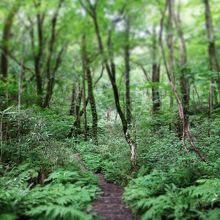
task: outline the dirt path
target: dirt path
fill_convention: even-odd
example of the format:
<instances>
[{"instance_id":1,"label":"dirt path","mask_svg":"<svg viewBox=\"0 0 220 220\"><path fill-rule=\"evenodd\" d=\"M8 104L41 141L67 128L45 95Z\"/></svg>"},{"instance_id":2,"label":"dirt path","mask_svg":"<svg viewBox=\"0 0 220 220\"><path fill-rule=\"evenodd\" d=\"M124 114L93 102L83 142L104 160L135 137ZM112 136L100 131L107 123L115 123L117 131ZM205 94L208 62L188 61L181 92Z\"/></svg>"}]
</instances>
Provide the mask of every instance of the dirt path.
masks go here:
<instances>
[{"instance_id":1,"label":"dirt path","mask_svg":"<svg viewBox=\"0 0 220 220\"><path fill-rule=\"evenodd\" d=\"M100 186L103 192L102 196L92 203L92 210L105 220L135 220L138 218L136 218L132 215L130 210L128 208L123 202L122 200L123 188L112 183L107 182L102 174L97 174L99 181Z\"/></svg>"}]
</instances>

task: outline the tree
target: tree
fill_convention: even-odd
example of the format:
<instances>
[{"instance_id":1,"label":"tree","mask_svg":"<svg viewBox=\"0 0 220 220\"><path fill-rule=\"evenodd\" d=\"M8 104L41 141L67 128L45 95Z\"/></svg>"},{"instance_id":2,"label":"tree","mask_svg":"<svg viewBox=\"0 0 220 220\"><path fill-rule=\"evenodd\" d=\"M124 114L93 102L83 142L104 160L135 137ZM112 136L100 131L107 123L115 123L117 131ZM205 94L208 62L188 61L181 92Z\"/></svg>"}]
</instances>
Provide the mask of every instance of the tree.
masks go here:
<instances>
[{"instance_id":1,"label":"tree","mask_svg":"<svg viewBox=\"0 0 220 220\"><path fill-rule=\"evenodd\" d=\"M64 1L65 0L60 0L51 21L51 37L49 43L49 49L48 47L49 52L46 63L46 67L47 81L48 79L47 85L47 89L45 99L43 105L44 108L49 107L49 104L53 93L53 89L55 80L55 75L60 65L62 60L62 56L66 46L65 44L63 45L57 55L55 65L53 69L51 67L51 61L54 51L54 46L56 39L57 32L56 30L58 15L61 7Z\"/></svg>"},{"instance_id":2,"label":"tree","mask_svg":"<svg viewBox=\"0 0 220 220\"><path fill-rule=\"evenodd\" d=\"M152 87L152 109L153 113L157 113L160 109L161 104L159 88L160 78L160 65L158 55L158 41L155 27L153 28L152 45L152 77L151 79L153 84Z\"/></svg>"},{"instance_id":3,"label":"tree","mask_svg":"<svg viewBox=\"0 0 220 220\"><path fill-rule=\"evenodd\" d=\"M130 19L128 15L125 19L125 39L124 54L125 72L125 94L126 112L127 122L130 126L132 122L131 105L130 88Z\"/></svg>"},{"instance_id":4,"label":"tree","mask_svg":"<svg viewBox=\"0 0 220 220\"><path fill-rule=\"evenodd\" d=\"M86 4L84 1L80 1L83 8L85 9L92 19L98 44L100 54L102 57L102 62L104 65L111 83L114 96L115 106L121 120L124 135L126 140L130 147L131 155L131 166L132 170L136 170L136 147L137 149L136 143L132 137L131 136L128 125L128 120L127 122L126 116L123 111L120 102L120 98L118 89L116 81L116 67L114 61L114 56L113 52L111 33L112 35L112 30L109 31L107 50L109 55L110 56L106 57L105 50L106 48L104 47L103 40L101 35L99 23L97 13L97 1L93 4L88 0L86 2Z\"/></svg>"},{"instance_id":5,"label":"tree","mask_svg":"<svg viewBox=\"0 0 220 220\"><path fill-rule=\"evenodd\" d=\"M188 116L189 110L190 92L190 88L189 81L187 75L187 70L188 72L187 65L187 51L186 44L183 31L181 25L180 15L173 12L173 18L179 39L180 43L180 51L179 56L180 56L179 60L180 72L180 81L181 95L183 107L184 115L184 123L187 127L188 125Z\"/></svg>"},{"instance_id":6,"label":"tree","mask_svg":"<svg viewBox=\"0 0 220 220\"><path fill-rule=\"evenodd\" d=\"M177 90L176 85L173 80L172 77L169 67L167 63L165 50L163 42L163 32L164 20L167 9L168 7L169 9L169 16L171 16L173 15L172 8L172 0L167 0L163 11L161 11L160 33L160 45L163 59L167 75L168 79L170 84L178 106L178 109L179 117L182 123L182 132L183 146L188 153L188 149L186 148L185 141L188 140L192 149L198 156L202 161L205 161L206 160L204 156L200 151L195 145L193 141L192 137L190 133L189 127L189 123L186 123L186 118L182 101L179 95Z\"/></svg>"},{"instance_id":7,"label":"tree","mask_svg":"<svg viewBox=\"0 0 220 220\"><path fill-rule=\"evenodd\" d=\"M18 11L19 10L21 1L19 0L15 0L15 1L5 20L3 29L2 40L2 46L1 61L0 66L1 74L4 80L6 80L8 75L8 57L9 47L9 43L11 36L11 29L13 24L14 18Z\"/></svg>"},{"instance_id":8,"label":"tree","mask_svg":"<svg viewBox=\"0 0 220 220\"><path fill-rule=\"evenodd\" d=\"M204 0L205 10L206 32L207 30L208 46L209 63L209 67L213 74L217 75L217 77L215 76L211 77L209 93L209 114L211 117L213 106L214 86L214 82L218 82L217 83L220 95L220 84L219 67L217 55L217 52L215 42L215 33L212 21L212 17L210 7L209 0Z\"/></svg>"},{"instance_id":9,"label":"tree","mask_svg":"<svg viewBox=\"0 0 220 220\"><path fill-rule=\"evenodd\" d=\"M48 108L53 93L53 89L55 80L55 75L62 61L62 57L67 45L64 43L60 49L56 56L54 56L55 52L55 45L57 38L57 23L59 12L64 0L59 0L58 4L52 17L50 24L51 29L49 42L47 41L46 36L46 32L44 29L46 17L46 11L41 9L42 1L38 0L34 1L34 5L37 12L36 14L37 38L37 43L36 45L34 22L29 15L29 21L31 25L30 30L30 36L31 40L32 52L34 63L35 71L36 87L38 99L38 105L44 108ZM44 77L46 74L47 80L46 94L44 98ZM48 52L46 57L45 47L46 49L48 46Z\"/></svg>"},{"instance_id":10,"label":"tree","mask_svg":"<svg viewBox=\"0 0 220 220\"><path fill-rule=\"evenodd\" d=\"M90 66L90 61L88 56L87 47L86 37L85 34L82 38L82 56L83 68L83 72L85 72L86 77L87 81L87 85L88 97L91 109L93 121L92 126L92 137L94 141L95 144L98 144L97 132L98 124L98 117L96 108L96 104L93 89L93 81Z\"/></svg>"}]
</instances>

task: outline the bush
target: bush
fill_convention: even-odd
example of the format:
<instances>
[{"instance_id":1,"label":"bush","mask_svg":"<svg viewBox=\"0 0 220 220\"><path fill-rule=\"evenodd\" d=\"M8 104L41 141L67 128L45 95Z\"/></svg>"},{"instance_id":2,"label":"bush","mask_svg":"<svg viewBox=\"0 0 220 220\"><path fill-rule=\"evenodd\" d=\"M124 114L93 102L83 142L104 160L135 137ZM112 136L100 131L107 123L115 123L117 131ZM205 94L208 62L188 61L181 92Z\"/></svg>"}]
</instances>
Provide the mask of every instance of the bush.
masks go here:
<instances>
[{"instance_id":1,"label":"bush","mask_svg":"<svg viewBox=\"0 0 220 220\"><path fill-rule=\"evenodd\" d=\"M0 201L1 213L12 213L18 217L20 216L27 217L34 219L62 219L66 220L71 219L92 219L91 215L87 215L84 211L95 197L98 195L97 180L92 174L80 172L78 167L71 167L65 169L61 168L52 172L44 182L44 186L34 185L34 180L38 175L38 170L35 168L31 168L27 163L12 170L5 176L0 179ZM17 174L19 170L20 174Z\"/></svg>"},{"instance_id":2,"label":"bush","mask_svg":"<svg viewBox=\"0 0 220 220\"><path fill-rule=\"evenodd\" d=\"M185 170L179 170L179 174L177 172L166 173L159 171L155 171L148 175L140 177L131 181L127 187L124 194L124 198L134 212L139 214L143 220L152 219L218 219L219 213L217 209L220 203L220 180L216 178L208 179L199 179L194 181L188 176L189 172L181 172ZM182 177L188 178L187 184L181 183L181 178L178 178L180 173ZM192 184L187 187L188 184Z\"/></svg>"}]
</instances>

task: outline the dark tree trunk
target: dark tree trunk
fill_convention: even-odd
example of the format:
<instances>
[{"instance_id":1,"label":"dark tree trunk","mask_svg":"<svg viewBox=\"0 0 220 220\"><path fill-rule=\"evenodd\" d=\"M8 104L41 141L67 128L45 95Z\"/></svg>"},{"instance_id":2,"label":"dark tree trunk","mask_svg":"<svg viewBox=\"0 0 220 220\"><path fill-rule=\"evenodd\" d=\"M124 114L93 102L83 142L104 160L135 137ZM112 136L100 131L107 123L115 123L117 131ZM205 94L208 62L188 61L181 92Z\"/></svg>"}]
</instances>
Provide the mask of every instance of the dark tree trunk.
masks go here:
<instances>
[{"instance_id":1,"label":"dark tree trunk","mask_svg":"<svg viewBox=\"0 0 220 220\"><path fill-rule=\"evenodd\" d=\"M89 9L85 8L91 16L93 20L95 31L97 38L100 54L101 54L103 59L102 61L105 67L112 86L114 97L116 109L120 117L124 135L127 142L130 147L131 155L131 168L132 170L136 170L136 160L137 154L136 150L137 148L135 140L132 138L130 132L128 128L128 123L126 119L126 117L121 107L118 88L116 82L116 70L113 58L113 54L111 42L111 36L109 37L108 44L108 49L110 57L108 60L105 55L104 48L100 31L96 12L96 6L91 5L90 3Z\"/></svg>"},{"instance_id":2,"label":"dark tree trunk","mask_svg":"<svg viewBox=\"0 0 220 220\"><path fill-rule=\"evenodd\" d=\"M55 82L55 76L58 69L62 61L62 55L64 51L65 47L64 49L65 45L60 51L57 57L55 66L54 68L49 75L47 87L47 90L45 99L43 107L45 107L43 108L49 107L50 102L53 94L53 90Z\"/></svg>"},{"instance_id":3,"label":"dark tree trunk","mask_svg":"<svg viewBox=\"0 0 220 220\"><path fill-rule=\"evenodd\" d=\"M51 65L52 63L52 59L54 51L54 46L56 41L56 37L57 31L56 33L56 28L58 17L59 11L64 1L65 0L60 0L57 8L52 19L51 24L52 22L51 29L51 36L49 44L49 54L46 63L46 70L48 83L47 81L47 87L46 96L43 105L44 109L45 108L49 107L49 104L52 97L54 84L55 80L55 76L56 72L60 65L62 56L65 46L63 46L58 55L56 61L55 67L52 69Z\"/></svg>"},{"instance_id":4,"label":"dark tree trunk","mask_svg":"<svg viewBox=\"0 0 220 220\"><path fill-rule=\"evenodd\" d=\"M92 127L92 137L95 144L98 144L97 132L98 124L98 117L96 108L96 104L93 89L93 81L89 63L90 63L87 52L86 38L85 34L82 38L82 53L83 71L85 72L87 81L88 95L89 102L91 107L92 117L92 122L93 120Z\"/></svg>"},{"instance_id":5,"label":"dark tree trunk","mask_svg":"<svg viewBox=\"0 0 220 220\"><path fill-rule=\"evenodd\" d=\"M70 132L68 136L69 138L73 137L77 138L77 137L81 132L81 116L83 115L82 111L80 111L82 99L83 92L79 84L76 88L75 86L74 84L73 87L77 89L76 90L75 103L75 110L74 110L75 112L74 117L75 115L75 120L72 127Z\"/></svg>"},{"instance_id":6,"label":"dark tree trunk","mask_svg":"<svg viewBox=\"0 0 220 220\"><path fill-rule=\"evenodd\" d=\"M155 27L154 29L152 51L153 64L152 65L152 81L153 85L152 90L152 109L153 113L157 113L160 109L161 105L160 94L159 90L160 76L160 65L158 59L158 43L156 33Z\"/></svg>"},{"instance_id":7,"label":"dark tree trunk","mask_svg":"<svg viewBox=\"0 0 220 220\"><path fill-rule=\"evenodd\" d=\"M38 12L36 16L37 24L37 38L38 46L37 50L36 50L34 30L34 25L31 19L29 17L29 21L31 22L30 34L31 40L32 50L34 61L35 77L36 81L37 99L38 97L37 104L40 106L42 106L43 91L42 80L41 72L42 60L44 44L44 39L43 30L45 15L46 14ZM35 2L34 1L36 10L39 10L41 6L41 1L37 1L39 2Z\"/></svg>"},{"instance_id":8,"label":"dark tree trunk","mask_svg":"<svg viewBox=\"0 0 220 220\"><path fill-rule=\"evenodd\" d=\"M130 125L132 121L131 106L130 89L130 21L128 17L125 20L126 24L125 39L124 55L125 69L125 87L126 91L125 96L126 112L126 116L128 125Z\"/></svg>"},{"instance_id":9,"label":"dark tree trunk","mask_svg":"<svg viewBox=\"0 0 220 220\"><path fill-rule=\"evenodd\" d=\"M3 29L2 40L2 46L1 63L0 67L1 71L1 74L4 80L6 80L8 75L8 57L7 57L9 49L9 41L11 37L11 29L13 24L14 18L19 9L20 5L20 0L16 0L6 19L4 23Z\"/></svg>"},{"instance_id":10,"label":"dark tree trunk","mask_svg":"<svg viewBox=\"0 0 220 220\"><path fill-rule=\"evenodd\" d=\"M83 90L82 94L83 96L83 108L84 124L84 140L87 141L88 139L88 131L87 116L87 107L86 109L87 105L86 92L86 73L84 69L84 64L82 65L83 69L82 67L83 71L83 76L82 80Z\"/></svg>"},{"instance_id":11,"label":"dark tree trunk","mask_svg":"<svg viewBox=\"0 0 220 220\"><path fill-rule=\"evenodd\" d=\"M153 105L152 109L153 113L157 113L160 109L161 105L160 96L158 85L160 81L160 64L154 63L152 66L152 80L153 84L152 91L152 101Z\"/></svg>"},{"instance_id":12,"label":"dark tree trunk","mask_svg":"<svg viewBox=\"0 0 220 220\"><path fill-rule=\"evenodd\" d=\"M76 106L77 92L76 85L77 84L73 83L72 91L71 102L69 114L75 116L76 116Z\"/></svg>"}]
</instances>

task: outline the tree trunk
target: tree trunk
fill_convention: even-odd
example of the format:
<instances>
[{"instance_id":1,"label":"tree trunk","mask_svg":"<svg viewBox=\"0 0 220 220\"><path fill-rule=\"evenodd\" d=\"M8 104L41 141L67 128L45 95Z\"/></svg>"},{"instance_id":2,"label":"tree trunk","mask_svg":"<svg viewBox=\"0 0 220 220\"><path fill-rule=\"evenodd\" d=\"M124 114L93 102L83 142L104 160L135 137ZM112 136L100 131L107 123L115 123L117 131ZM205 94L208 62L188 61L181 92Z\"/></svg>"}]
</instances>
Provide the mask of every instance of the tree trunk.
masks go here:
<instances>
[{"instance_id":1,"label":"tree trunk","mask_svg":"<svg viewBox=\"0 0 220 220\"><path fill-rule=\"evenodd\" d=\"M188 119L190 95L190 88L189 81L187 77L187 50L185 41L184 34L182 30L180 17L179 14L177 16L174 12L173 17L179 38L180 42L180 84L182 100L184 114L185 118L184 117L185 123L186 124L188 124Z\"/></svg>"},{"instance_id":2,"label":"tree trunk","mask_svg":"<svg viewBox=\"0 0 220 220\"><path fill-rule=\"evenodd\" d=\"M52 69L51 65L52 63L52 59L54 51L54 48L56 40L56 36L57 32L56 33L56 28L59 12L60 9L64 1L65 0L60 0L56 10L51 21L51 36L49 44L49 54L47 58L46 65L47 80L48 80L47 85L47 89L46 96L43 105L44 109L45 108L49 107L49 104L52 97L54 84L55 78L55 74L61 62L62 54L64 50L65 46L63 46L59 53L57 57L55 66L53 70Z\"/></svg>"},{"instance_id":3,"label":"tree trunk","mask_svg":"<svg viewBox=\"0 0 220 220\"><path fill-rule=\"evenodd\" d=\"M91 108L92 116L92 122L93 120L92 127L92 137L95 144L98 144L97 132L98 126L98 117L96 108L96 104L94 95L93 90L93 81L89 64L90 62L88 58L87 51L86 39L85 34L82 39L82 54L83 70L86 74L88 90L88 97Z\"/></svg>"},{"instance_id":4,"label":"tree trunk","mask_svg":"<svg viewBox=\"0 0 220 220\"><path fill-rule=\"evenodd\" d=\"M192 149L198 156L202 161L206 161L205 157L204 156L196 146L194 143L190 133L189 127L189 123L186 124L185 121L185 114L183 109L183 105L180 97L179 96L176 86L173 80L172 81L172 76L170 72L169 73L170 70L167 62L166 57L165 49L163 43L163 32L164 20L167 8L168 6L169 8L171 3L172 4L171 0L167 0L166 3L164 11L161 12L160 30L159 39L162 55L162 56L168 79L175 97L177 102L178 108L179 117L182 123L183 131L182 137L183 141L183 146L188 153L188 150L185 144L186 139L188 139L189 143L192 148Z\"/></svg>"},{"instance_id":5,"label":"tree trunk","mask_svg":"<svg viewBox=\"0 0 220 220\"><path fill-rule=\"evenodd\" d=\"M114 96L115 103L116 109L120 117L124 135L127 142L130 147L131 157L131 168L133 171L136 170L137 154L137 146L135 140L131 137L130 132L128 128L128 125L125 114L122 110L120 103L119 93L118 88L116 82L116 71L112 53L111 37L109 37L108 48L110 56L109 61L106 57L104 52L104 48L101 35L97 18L96 9L95 7L90 4L90 9L92 12L91 16L93 20L95 31L97 38L100 53L102 56L102 61L105 66L107 73L111 83Z\"/></svg>"},{"instance_id":6,"label":"tree trunk","mask_svg":"<svg viewBox=\"0 0 220 220\"><path fill-rule=\"evenodd\" d=\"M153 113L157 113L160 109L161 105L160 96L158 85L160 81L160 64L154 63L152 66L152 80L153 84L152 91L152 102L153 106L152 109Z\"/></svg>"},{"instance_id":7,"label":"tree trunk","mask_svg":"<svg viewBox=\"0 0 220 220\"><path fill-rule=\"evenodd\" d=\"M37 37L38 47L36 51L36 47L34 33L34 25L33 21L29 18L29 22L31 23L30 34L32 50L32 52L34 60L35 78L36 80L37 100L37 104L42 107L43 90L42 81L41 71L42 63L43 52L44 44L43 26L44 24L45 14L40 13L39 10L41 6L41 1L37 1L39 2L34 2L35 7L37 11L38 11L36 16L37 26Z\"/></svg>"},{"instance_id":8,"label":"tree trunk","mask_svg":"<svg viewBox=\"0 0 220 220\"><path fill-rule=\"evenodd\" d=\"M1 71L1 74L4 80L7 80L8 72L8 59L7 55L9 50L9 41L11 37L11 29L13 24L14 18L19 9L20 5L20 0L16 0L6 19L4 23L3 29L2 40L2 46L1 63L0 67Z\"/></svg>"},{"instance_id":9,"label":"tree trunk","mask_svg":"<svg viewBox=\"0 0 220 220\"><path fill-rule=\"evenodd\" d=\"M80 111L82 99L83 92L80 86L80 84L76 85L78 86L73 85L74 88L76 88L75 105L75 112L74 117L75 115L75 120L71 129L70 134L69 132L68 137L73 137L78 138L76 137L80 134L81 126L81 115L83 115L82 111Z\"/></svg>"},{"instance_id":10,"label":"tree trunk","mask_svg":"<svg viewBox=\"0 0 220 220\"><path fill-rule=\"evenodd\" d=\"M83 77L82 79L83 83L82 81L83 89L83 107L84 123L84 140L87 141L88 139L88 132L87 117L87 110L86 106L87 108L86 97L86 73L84 69L84 64L83 66Z\"/></svg>"},{"instance_id":11,"label":"tree trunk","mask_svg":"<svg viewBox=\"0 0 220 220\"><path fill-rule=\"evenodd\" d=\"M214 86L214 82L216 81L218 86L219 93L220 95L220 85L219 66L217 56L217 52L215 42L215 33L212 21L212 17L210 7L209 0L204 0L205 10L206 29L207 33L208 43L208 47L209 63L209 67L212 72L218 74L216 80L216 76L213 76L210 81L209 92L209 117L211 117L213 109L214 95L214 90L215 90Z\"/></svg>"},{"instance_id":12,"label":"tree trunk","mask_svg":"<svg viewBox=\"0 0 220 220\"><path fill-rule=\"evenodd\" d=\"M71 102L69 114L75 116L76 116L76 106L77 92L76 85L77 84L73 83L72 91Z\"/></svg>"},{"instance_id":13,"label":"tree trunk","mask_svg":"<svg viewBox=\"0 0 220 220\"><path fill-rule=\"evenodd\" d=\"M130 89L130 18L128 17L126 18L125 19L126 26L125 37L125 42L124 53L125 71L125 86L126 92L125 97L126 115L128 125L131 125L132 120L131 107Z\"/></svg>"},{"instance_id":14,"label":"tree trunk","mask_svg":"<svg viewBox=\"0 0 220 220\"><path fill-rule=\"evenodd\" d=\"M154 27L154 33L152 37L153 37L152 54L152 61L153 59L152 68L152 81L153 85L152 88L152 111L153 113L157 113L160 109L161 103L160 98L159 85L158 85L160 82L160 65L158 62L158 44L157 40L156 31Z\"/></svg>"}]
</instances>

